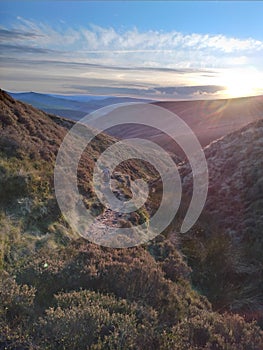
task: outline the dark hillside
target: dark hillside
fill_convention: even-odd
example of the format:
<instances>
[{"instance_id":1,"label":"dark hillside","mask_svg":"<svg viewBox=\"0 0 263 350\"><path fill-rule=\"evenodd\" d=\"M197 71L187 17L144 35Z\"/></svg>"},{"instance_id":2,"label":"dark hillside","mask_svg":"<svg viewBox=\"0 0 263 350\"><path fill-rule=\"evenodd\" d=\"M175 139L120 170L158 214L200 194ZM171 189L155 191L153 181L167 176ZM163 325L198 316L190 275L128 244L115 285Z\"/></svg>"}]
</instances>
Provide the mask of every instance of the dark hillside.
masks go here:
<instances>
[{"instance_id":1,"label":"dark hillside","mask_svg":"<svg viewBox=\"0 0 263 350\"><path fill-rule=\"evenodd\" d=\"M53 160L57 150L65 134L65 129L59 126L54 122L44 113L30 106L17 101L16 101L3 91L1 89L0 94L0 103L1 113L0 117L1 125L0 133L1 139L0 149L9 155L26 154L32 159L39 158L46 160Z\"/></svg>"},{"instance_id":2,"label":"dark hillside","mask_svg":"<svg viewBox=\"0 0 263 350\"><path fill-rule=\"evenodd\" d=\"M182 238L185 246L185 253L188 254L194 271L194 279L197 286L208 296L210 301L219 309L227 309L244 314L250 319L256 317L262 324L263 318L262 288L263 282L263 262L262 258L263 240L262 234L263 228L263 159L262 155L263 143L263 121L259 120L246 126L245 127L214 142L205 148L205 154L207 159L209 171L209 193L203 215L199 220L197 228ZM191 188L191 170L187 164L180 169L184 175L185 190Z\"/></svg>"}]
</instances>

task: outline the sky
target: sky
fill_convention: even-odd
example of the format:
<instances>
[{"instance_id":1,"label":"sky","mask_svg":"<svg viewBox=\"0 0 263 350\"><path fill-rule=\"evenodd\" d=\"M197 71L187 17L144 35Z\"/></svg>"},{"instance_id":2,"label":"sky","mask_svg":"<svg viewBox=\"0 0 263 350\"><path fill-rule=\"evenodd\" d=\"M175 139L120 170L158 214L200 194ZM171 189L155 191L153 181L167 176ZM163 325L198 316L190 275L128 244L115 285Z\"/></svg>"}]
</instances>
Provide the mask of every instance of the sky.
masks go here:
<instances>
[{"instance_id":1,"label":"sky","mask_svg":"<svg viewBox=\"0 0 263 350\"><path fill-rule=\"evenodd\" d=\"M236 97L263 94L263 28L262 24L263 2L259 1L106 1L0 1L0 70L1 88L10 91L30 91L61 94L81 94L142 97L161 100Z\"/></svg>"}]
</instances>

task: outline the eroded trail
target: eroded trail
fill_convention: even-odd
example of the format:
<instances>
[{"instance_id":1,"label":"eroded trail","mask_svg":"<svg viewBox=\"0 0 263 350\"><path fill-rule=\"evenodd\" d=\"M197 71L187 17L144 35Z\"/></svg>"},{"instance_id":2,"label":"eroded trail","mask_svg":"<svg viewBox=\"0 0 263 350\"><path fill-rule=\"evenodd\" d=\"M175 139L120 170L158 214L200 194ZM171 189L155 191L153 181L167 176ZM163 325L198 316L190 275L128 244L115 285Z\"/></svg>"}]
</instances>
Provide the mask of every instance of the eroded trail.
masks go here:
<instances>
[{"instance_id":1,"label":"eroded trail","mask_svg":"<svg viewBox=\"0 0 263 350\"><path fill-rule=\"evenodd\" d=\"M108 208L106 208L103 213L97 216L95 221L91 224L89 230L89 234L95 237L98 239L103 236L112 234L111 228L115 227L116 228L123 227L128 223L131 216L129 213L120 213L112 210ZM127 193L127 189L129 190L130 177L121 175L117 173L111 181L111 190L119 200L123 201L127 201L130 197ZM102 238L105 239L105 237Z\"/></svg>"}]
</instances>

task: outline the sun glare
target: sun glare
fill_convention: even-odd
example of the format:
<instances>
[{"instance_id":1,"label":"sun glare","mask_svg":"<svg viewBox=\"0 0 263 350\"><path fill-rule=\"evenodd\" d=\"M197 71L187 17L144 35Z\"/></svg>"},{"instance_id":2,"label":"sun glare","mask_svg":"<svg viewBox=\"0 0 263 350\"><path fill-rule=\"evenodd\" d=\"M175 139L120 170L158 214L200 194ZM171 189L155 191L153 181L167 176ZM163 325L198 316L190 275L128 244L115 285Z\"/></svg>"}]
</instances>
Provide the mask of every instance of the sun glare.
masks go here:
<instances>
[{"instance_id":1,"label":"sun glare","mask_svg":"<svg viewBox=\"0 0 263 350\"><path fill-rule=\"evenodd\" d=\"M222 78L225 89L224 94L228 97L241 97L257 95L263 92L263 79L262 74L258 73L259 72L252 71L238 70L240 71L231 72Z\"/></svg>"}]
</instances>

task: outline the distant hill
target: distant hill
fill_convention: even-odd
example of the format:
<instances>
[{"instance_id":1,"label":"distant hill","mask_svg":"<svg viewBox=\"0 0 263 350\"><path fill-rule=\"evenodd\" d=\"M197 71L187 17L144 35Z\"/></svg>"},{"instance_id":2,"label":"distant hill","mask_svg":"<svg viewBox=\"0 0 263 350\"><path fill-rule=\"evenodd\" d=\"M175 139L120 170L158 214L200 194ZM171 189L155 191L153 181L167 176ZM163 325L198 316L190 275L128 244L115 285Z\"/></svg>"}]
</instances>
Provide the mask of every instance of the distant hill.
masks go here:
<instances>
[{"instance_id":1,"label":"distant hill","mask_svg":"<svg viewBox=\"0 0 263 350\"><path fill-rule=\"evenodd\" d=\"M215 140L239 129L252 122L263 118L263 96L251 97L223 100L180 101L162 102L155 102L156 105L169 110L176 114L188 124L195 134L203 147ZM109 131L110 134L117 137L145 137L164 146L169 150L183 156L182 151L164 134L155 129L144 126L131 124L121 125Z\"/></svg>"},{"instance_id":2,"label":"distant hill","mask_svg":"<svg viewBox=\"0 0 263 350\"><path fill-rule=\"evenodd\" d=\"M252 122L263 118L263 96L257 96L253 97L249 97L229 99L209 100L189 101L167 102L157 102L158 105L175 113L189 125L195 133L202 145L205 146L217 139L233 132Z\"/></svg>"},{"instance_id":3,"label":"distant hill","mask_svg":"<svg viewBox=\"0 0 263 350\"><path fill-rule=\"evenodd\" d=\"M170 101L156 102L149 100L120 97L72 95L52 95L29 92L23 93L9 93L16 99L28 103L35 107L48 113L55 114L76 121L88 114L103 107L116 104L116 103L135 102L152 103L169 110L176 114L187 123L197 136L202 146L206 146L211 142L241 128L249 123L263 118L263 96L215 100L177 101ZM118 138L137 137L144 137L158 143L169 151L184 156L182 152L167 136L155 129L140 125L128 124L124 124L108 130L108 134Z\"/></svg>"},{"instance_id":4,"label":"distant hill","mask_svg":"<svg viewBox=\"0 0 263 350\"><path fill-rule=\"evenodd\" d=\"M31 92L16 93L8 92L12 97L20 101L30 104L35 107L48 113L51 113L74 120L78 120L90 113L96 110L106 106L118 103L131 102L149 102L150 100L139 99L126 97L91 96L69 95L70 96L62 95L58 95L46 94Z\"/></svg>"}]
</instances>

